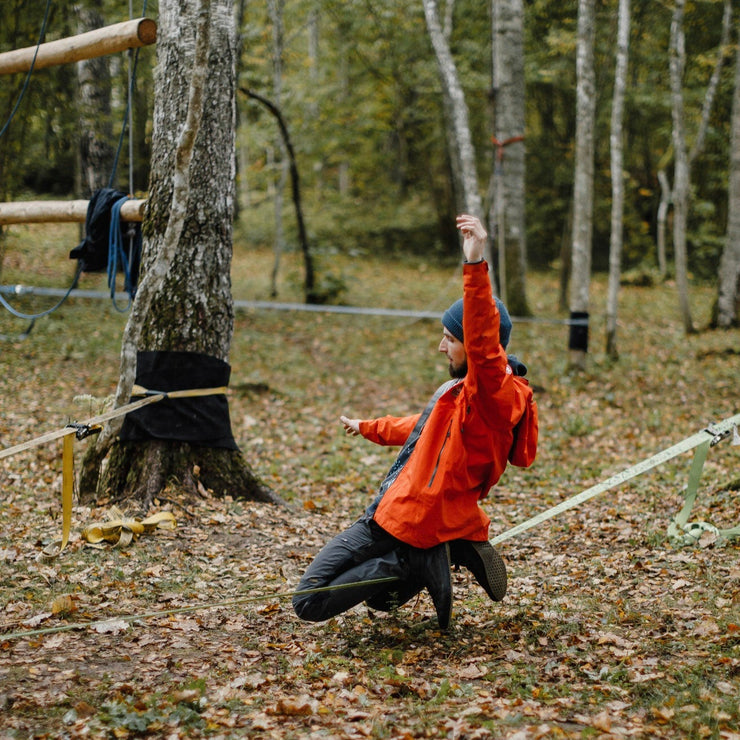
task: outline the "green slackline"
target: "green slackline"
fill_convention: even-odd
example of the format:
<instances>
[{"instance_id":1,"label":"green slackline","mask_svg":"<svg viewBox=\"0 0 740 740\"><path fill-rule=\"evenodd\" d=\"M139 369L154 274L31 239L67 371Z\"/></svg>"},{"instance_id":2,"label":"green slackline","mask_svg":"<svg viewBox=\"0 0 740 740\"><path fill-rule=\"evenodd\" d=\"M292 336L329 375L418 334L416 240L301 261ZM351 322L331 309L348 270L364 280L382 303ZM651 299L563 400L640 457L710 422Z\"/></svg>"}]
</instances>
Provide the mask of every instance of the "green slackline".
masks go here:
<instances>
[{"instance_id":1,"label":"green slackline","mask_svg":"<svg viewBox=\"0 0 740 740\"><path fill-rule=\"evenodd\" d=\"M650 470L667 461L683 453L700 446L707 450L732 434L740 423L740 413L711 426L639 463L624 470L522 523L513 527L489 541L492 545L496 545L540 524L559 514L603 493L612 488ZM696 480L693 484L694 498L703 462L702 458L701 465L697 465ZM734 536L738 528L724 531ZM693 487L690 480L689 488Z\"/></svg>"},{"instance_id":2,"label":"green slackline","mask_svg":"<svg viewBox=\"0 0 740 740\"><path fill-rule=\"evenodd\" d=\"M733 444L740 444L736 429L740 421L740 413L721 422L712 425L684 440L537 515L497 536L490 541L493 546L552 518L562 512L574 507L691 449L698 448L692 466L684 506L669 528L669 536L680 544L690 544L697 541L703 531L712 531L728 539L740 535L740 526L731 529L721 530L704 523L692 525L686 523L694 503L703 466L709 449L733 434ZM116 621L128 622L200 610L303 595L396 581L395 576L368 581L321 587L285 593L265 594L135 615L126 615L85 623L77 623L0 635L0 643L4 641L84 628ZM679 533L679 528L685 531Z\"/></svg>"}]
</instances>

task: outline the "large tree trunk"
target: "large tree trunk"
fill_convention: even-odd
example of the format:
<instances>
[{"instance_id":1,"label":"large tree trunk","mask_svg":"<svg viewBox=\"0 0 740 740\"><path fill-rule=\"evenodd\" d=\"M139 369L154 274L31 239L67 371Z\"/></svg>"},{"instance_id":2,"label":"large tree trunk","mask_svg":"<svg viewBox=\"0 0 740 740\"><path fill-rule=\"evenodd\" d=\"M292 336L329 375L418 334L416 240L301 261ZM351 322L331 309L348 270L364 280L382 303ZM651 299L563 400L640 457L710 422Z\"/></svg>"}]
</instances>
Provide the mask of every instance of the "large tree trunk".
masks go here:
<instances>
[{"instance_id":1,"label":"large tree trunk","mask_svg":"<svg viewBox=\"0 0 740 740\"><path fill-rule=\"evenodd\" d=\"M717 317L716 323L719 328L728 328L740 325L740 159L740 53L736 52L734 88L731 125L730 160L728 195L728 223L725 243L719 269L718 282ZM740 21L738 27L738 35L740 38Z\"/></svg>"},{"instance_id":2,"label":"large tree trunk","mask_svg":"<svg viewBox=\"0 0 740 740\"><path fill-rule=\"evenodd\" d=\"M619 0L619 12L617 46L610 138L612 196L608 292L606 318L606 354L613 359L618 359L617 334L618 296L621 277L621 266L623 231L624 187L623 164L623 116L629 46L630 16L630 0Z\"/></svg>"},{"instance_id":3,"label":"large tree trunk","mask_svg":"<svg viewBox=\"0 0 740 740\"><path fill-rule=\"evenodd\" d=\"M199 353L227 363L233 328L233 308L230 279L235 178L234 165L235 84L234 65L235 34L232 3L228 0L161 0L159 8L159 30L150 191L144 225L145 239L141 281L124 334L120 378L116 396L118 407L128 401L135 378L137 354L141 351ZM262 500L278 500L253 474L238 450L192 445L175 439L125 443L116 438L117 426L107 428L85 461L80 493L89 496L97 489L114 500L135 499L145 507L172 478L193 491L200 485L217 493ZM102 463L110 448L110 456L103 475L99 476Z\"/></svg>"},{"instance_id":4,"label":"large tree trunk","mask_svg":"<svg viewBox=\"0 0 740 740\"><path fill-rule=\"evenodd\" d=\"M572 247L572 273L570 289L570 306L571 318L587 323L571 325L569 341L569 366L578 370L585 369L588 346L588 329L593 217L595 94L594 48L595 26L594 10L595 0L579 0L578 16L577 71L577 108L575 158L574 207Z\"/></svg>"},{"instance_id":5,"label":"large tree trunk","mask_svg":"<svg viewBox=\"0 0 740 740\"><path fill-rule=\"evenodd\" d=\"M456 188L457 210L472 214L483 220L484 216L477 175L475 152L470 131L468 111L463 89L460 83L457 69L441 24L436 0L423 0L426 22L439 69L447 128L447 140L450 151L451 167ZM492 262L489 249L486 258L492 268Z\"/></svg>"},{"instance_id":6,"label":"large tree trunk","mask_svg":"<svg viewBox=\"0 0 740 740\"><path fill-rule=\"evenodd\" d=\"M493 3L493 73L494 135L496 142L496 161L493 173L495 196L492 201L490 223L495 225L499 256L498 273L501 297L511 313L521 316L529 315L526 293L526 272L527 266L525 216L525 96L523 40L524 10L522 0L502 0Z\"/></svg>"}]
</instances>

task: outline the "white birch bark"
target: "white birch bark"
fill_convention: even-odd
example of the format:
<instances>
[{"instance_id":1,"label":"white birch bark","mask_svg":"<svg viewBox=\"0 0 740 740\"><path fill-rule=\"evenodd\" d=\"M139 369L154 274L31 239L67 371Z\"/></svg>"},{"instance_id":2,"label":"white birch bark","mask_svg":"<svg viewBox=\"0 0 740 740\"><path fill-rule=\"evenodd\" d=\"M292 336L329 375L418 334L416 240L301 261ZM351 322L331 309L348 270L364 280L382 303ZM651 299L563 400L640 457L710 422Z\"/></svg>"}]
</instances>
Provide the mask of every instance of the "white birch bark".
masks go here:
<instances>
[{"instance_id":1,"label":"white birch bark","mask_svg":"<svg viewBox=\"0 0 740 740\"><path fill-rule=\"evenodd\" d=\"M728 199L728 221L726 238L720 263L718 279L717 326L726 329L739 324L740 294L740 53L736 52L733 101L732 106ZM740 21L738 27L738 35L740 38Z\"/></svg>"},{"instance_id":2,"label":"white birch bark","mask_svg":"<svg viewBox=\"0 0 740 740\"><path fill-rule=\"evenodd\" d=\"M591 269L593 218L594 138L595 98L594 47L595 25L594 0L579 0L578 11L576 150L575 163L574 206L572 252L572 271L570 289L570 315L588 319ZM585 369L588 340L588 326L584 330L580 327L571 327L569 365L576 369Z\"/></svg>"},{"instance_id":3,"label":"white birch bark","mask_svg":"<svg viewBox=\"0 0 740 740\"><path fill-rule=\"evenodd\" d=\"M692 333L694 328L690 305L688 273L687 228L690 199L690 172L692 164L702 149L715 95L719 82L725 47L729 39L731 15L730 0L725 0L721 35L716 64L705 96L700 125L694 145L689 153L687 146L683 87L686 53L683 27L685 0L676 0L671 26L670 41L670 71L674 153L675 161L673 193L674 210L673 231L674 256L680 313L686 333Z\"/></svg>"},{"instance_id":4,"label":"white birch bark","mask_svg":"<svg viewBox=\"0 0 740 740\"><path fill-rule=\"evenodd\" d=\"M606 316L606 354L615 360L618 356L617 339L618 298L621 274L623 235L624 187L623 162L623 123L624 103L629 52L630 12L630 0L619 0L617 46L610 135L610 157L612 194L609 273Z\"/></svg>"},{"instance_id":5,"label":"white birch bark","mask_svg":"<svg viewBox=\"0 0 740 740\"><path fill-rule=\"evenodd\" d=\"M457 204L459 209L483 219L482 199L479 191L475 152L470 131L467 105L456 67L441 25L436 0L423 0L426 22L439 70L448 124L447 138L451 149L451 157L456 177L460 179L456 184L462 192L462 202ZM486 257L491 266L490 254Z\"/></svg>"},{"instance_id":6,"label":"white birch bark","mask_svg":"<svg viewBox=\"0 0 740 740\"><path fill-rule=\"evenodd\" d=\"M689 184L689 165L685 127L685 114L682 88L685 65L685 42L683 23L685 0L676 0L670 31L670 68L672 125L672 135L674 150L674 173L673 196L674 211L673 228L673 238L676 281L681 316L686 333L694 332L688 293L687 239L686 233L688 214Z\"/></svg>"},{"instance_id":7,"label":"white birch bark","mask_svg":"<svg viewBox=\"0 0 740 740\"><path fill-rule=\"evenodd\" d=\"M523 38L524 28L524 10L522 0L495 0L492 9L492 80L494 108L494 136L497 142L491 190L494 194L489 213L489 222L497 240L499 257L498 272L500 296L512 313L526 316L529 312L526 295L526 271L527 267L525 217L525 94Z\"/></svg>"}]
</instances>

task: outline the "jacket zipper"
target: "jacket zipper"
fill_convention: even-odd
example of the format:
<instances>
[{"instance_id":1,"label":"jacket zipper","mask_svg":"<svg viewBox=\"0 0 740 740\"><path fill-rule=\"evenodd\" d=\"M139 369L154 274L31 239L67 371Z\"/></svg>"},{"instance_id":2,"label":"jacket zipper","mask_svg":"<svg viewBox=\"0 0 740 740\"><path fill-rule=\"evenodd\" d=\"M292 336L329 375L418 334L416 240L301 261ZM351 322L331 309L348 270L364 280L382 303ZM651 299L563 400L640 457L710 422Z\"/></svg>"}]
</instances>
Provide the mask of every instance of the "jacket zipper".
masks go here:
<instances>
[{"instance_id":1,"label":"jacket zipper","mask_svg":"<svg viewBox=\"0 0 740 740\"><path fill-rule=\"evenodd\" d=\"M442 454L444 450L448 439L450 438L451 434L452 418L449 423L447 431L442 445L439 451L437 459L429 482L427 487L431 487L434 481L441 459Z\"/></svg>"}]
</instances>

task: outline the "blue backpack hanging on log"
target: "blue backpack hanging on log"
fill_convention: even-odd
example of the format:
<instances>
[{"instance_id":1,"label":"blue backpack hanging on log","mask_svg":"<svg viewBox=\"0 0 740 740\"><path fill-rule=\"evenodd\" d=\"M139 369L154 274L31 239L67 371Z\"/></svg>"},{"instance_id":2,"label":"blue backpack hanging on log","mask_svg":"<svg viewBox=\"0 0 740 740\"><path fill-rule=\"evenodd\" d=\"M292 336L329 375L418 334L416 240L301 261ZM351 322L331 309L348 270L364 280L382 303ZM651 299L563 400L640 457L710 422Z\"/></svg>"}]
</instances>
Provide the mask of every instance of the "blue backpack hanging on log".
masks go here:
<instances>
[{"instance_id":1,"label":"blue backpack hanging on log","mask_svg":"<svg viewBox=\"0 0 740 740\"><path fill-rule=\"evenodd\" d=\"M140 224L129 224L131 238L127 239L121 232L120 217L120 206L128 197L126 193L112 188L103 188L96 191L89 201L85 225L85 236L78 246L71 250L69 258L79 260L82 272L93 273L107 270L109 274L109 285L115 281L115 274L119 266L125 274L125 290L132 296L137 285L142 241Z\"/></svg>"}]
</instances>

